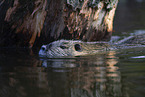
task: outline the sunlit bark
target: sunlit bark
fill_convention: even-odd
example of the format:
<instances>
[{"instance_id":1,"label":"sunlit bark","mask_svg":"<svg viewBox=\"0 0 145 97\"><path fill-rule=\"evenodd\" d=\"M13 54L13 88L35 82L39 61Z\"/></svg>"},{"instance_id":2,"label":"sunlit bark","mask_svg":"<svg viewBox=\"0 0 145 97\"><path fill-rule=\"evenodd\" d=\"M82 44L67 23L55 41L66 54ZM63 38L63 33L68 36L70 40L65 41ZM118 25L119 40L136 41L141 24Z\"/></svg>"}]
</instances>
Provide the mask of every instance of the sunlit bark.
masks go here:
<instances>
[{"instance_id":1,"label":"sunlit bark","mask_svg":"<svg viewBox=\"0 0 145 97\"><path fill-rule=\"evenodd\" d=\"M79 39L85 41L109 40L111 36L113 27L112 28L113 23L113 19L118 1L119 0L0 0L0 46L23 46L30 47L37 46L43 44L49 43L55 40L62 39Z\"/></svg>"}]
</instances>

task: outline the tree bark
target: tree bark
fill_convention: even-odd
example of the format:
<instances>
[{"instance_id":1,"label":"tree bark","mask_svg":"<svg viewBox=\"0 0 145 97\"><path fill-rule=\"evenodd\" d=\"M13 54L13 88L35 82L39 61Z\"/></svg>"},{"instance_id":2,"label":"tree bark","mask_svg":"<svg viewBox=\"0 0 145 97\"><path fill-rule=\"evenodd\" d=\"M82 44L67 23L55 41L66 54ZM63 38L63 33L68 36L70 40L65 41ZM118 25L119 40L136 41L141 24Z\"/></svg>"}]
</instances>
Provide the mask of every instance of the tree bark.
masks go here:
<instances>
[{"instance_id":1,"label":"tree bark","mask_svg":"<svg viewBox=\"0 0 145 97\"><path fill-rule=\"evenodd\" d=\"M62 39L77 39L85 41L90 41L109 40L111 36L113 27L113 20L115 12L118 2L118 0L0 0L0 46L24 46L28 47L39 46L43 44L49 43L55 40Z\"/></svg>"}]
</instances>

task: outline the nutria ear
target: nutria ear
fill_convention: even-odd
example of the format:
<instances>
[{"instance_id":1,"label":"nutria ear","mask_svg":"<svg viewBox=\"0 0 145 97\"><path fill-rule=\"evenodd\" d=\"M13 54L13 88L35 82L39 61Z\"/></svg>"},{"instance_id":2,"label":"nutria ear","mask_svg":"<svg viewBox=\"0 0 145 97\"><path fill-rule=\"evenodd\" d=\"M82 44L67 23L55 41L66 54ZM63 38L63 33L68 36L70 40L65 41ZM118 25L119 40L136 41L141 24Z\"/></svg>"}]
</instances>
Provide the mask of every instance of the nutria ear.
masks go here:
<instances>
[{"instance_id":1,"label":"nutria ear","mask_svg":"<svg viewBox=\"0 0 145 97\"><path fill-rule=\"evenodd\" d=\"M82 51L81 45L79 44L75 44L74 46L75 50L80 52L81 51Z\"/></svg>"}]
</instances>

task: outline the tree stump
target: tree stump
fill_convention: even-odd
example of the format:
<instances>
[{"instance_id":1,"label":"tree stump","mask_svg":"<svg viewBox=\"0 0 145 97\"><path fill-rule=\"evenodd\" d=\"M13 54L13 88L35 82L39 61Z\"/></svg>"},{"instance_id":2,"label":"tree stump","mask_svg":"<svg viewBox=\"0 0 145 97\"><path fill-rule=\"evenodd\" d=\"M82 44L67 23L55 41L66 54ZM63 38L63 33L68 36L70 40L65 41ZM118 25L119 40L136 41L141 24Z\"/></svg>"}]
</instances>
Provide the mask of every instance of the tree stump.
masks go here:
<instances>
[{"instance_id":1,"label":"tree stump","mask_svg":"<svg viewBox=\"0 0 145 97\"><path fill-rule=\"evenodd\" d=\"M118 2L118 0L0 0L0 46L6 46L27 47L40 46L43 44L49 43L56 40L61 39L77 39L85 41L96 41L109 40L111 36L113 28L113 20L115 12Z\"/></svg>"}]
</instances>

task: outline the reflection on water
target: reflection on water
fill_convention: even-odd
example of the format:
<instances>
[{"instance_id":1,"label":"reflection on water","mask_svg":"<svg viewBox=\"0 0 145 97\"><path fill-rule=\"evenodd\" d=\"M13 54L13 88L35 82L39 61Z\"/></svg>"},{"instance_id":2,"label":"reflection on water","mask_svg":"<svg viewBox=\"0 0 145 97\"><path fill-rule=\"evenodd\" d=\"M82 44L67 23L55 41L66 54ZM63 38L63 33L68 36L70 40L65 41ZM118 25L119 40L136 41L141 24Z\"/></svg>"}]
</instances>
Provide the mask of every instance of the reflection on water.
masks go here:
<instances>
[{"instance_id":1,"label":"reflection on water","mask_svg":"<svg viewBox=\"0 0 145 97\"><path fill-rule=\"evenodd\" d=\"M43 59L45 58L40 59L35 55L34 55L28 51L19 52L15 51L1 50L0 53L0 97L134 97L139 97L143 96L145 87L145 76L144 78L145 70L144 72L145 67L142 63L138 63L138 61L133 61L131 57L136 56L132 52L130 56L123 51L119 57L118 52L112 51L106 54L102 54L93 56L83 57L55 59ZM144 60L138 60L141 62Z\"/></svg>"},{"instance_id":2,"label":"reflection on water","mask_svg":"<svg viewBox=\"0 0 145 97\"><path fill-rule=\"evenodd\" d=\"M67 80L69 81L68 85L71 91L71 96L69 97L101 97L99 96L103 97L104 95L110 95L114 96L114 95L118 96L121 95L120 80L120 73L118 70L117 72L118 68L117 66L113 66L117 63L117 60L115 56L113 55L115 54L114 52L110 52L107 60L104 55L95 56L90 58L82 58L66 59L62 59L46 60L41 63L43 64L41 65L46 66L54 72L59 72L59 74L63 72L66 72L67 74ZM111 92L112 90L112 94ZM108 94L107 93L108 91Z\"/></svg>"}]
</instances>

